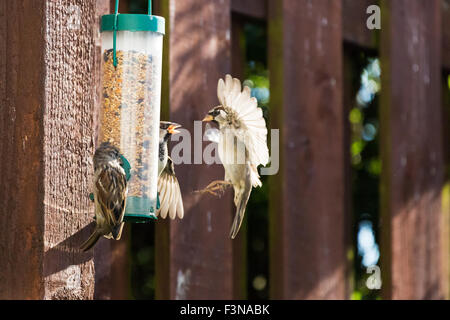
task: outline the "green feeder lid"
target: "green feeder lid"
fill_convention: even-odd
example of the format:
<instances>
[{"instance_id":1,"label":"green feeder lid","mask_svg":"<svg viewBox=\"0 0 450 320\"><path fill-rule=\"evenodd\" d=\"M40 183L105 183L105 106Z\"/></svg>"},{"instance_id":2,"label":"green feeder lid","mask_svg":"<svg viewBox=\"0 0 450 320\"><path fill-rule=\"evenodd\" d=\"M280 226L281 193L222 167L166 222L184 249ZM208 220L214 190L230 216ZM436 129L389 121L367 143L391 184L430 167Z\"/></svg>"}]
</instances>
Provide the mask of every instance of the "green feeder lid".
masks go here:
<instances>
[{"instance_id":1,"label":"green feeder lid","mask_svg":"<svg viewBox=\"0 0 450 320\"><path fill-rule=\"evenodd\" d=\"M102 16L101 25L101 32L106 31L113 31L113 63L115 67L117 66L116 47L117 35L117 31L149 31L159 33L163 35L165 34L165 19L162 17L152 15L152 4L151 0L148 0L148 14L119 14L119 0L116 0L115 5L115 12L116 13Z\"/></svg>"},{"instance_id":2,"label":"green feeder lid","mask_svg":"<svg viewBox=\"0 0 450 320\"><path fill-rule=\"evenodd\" d=\"M159 33L165 35L165 19L159 16L143 14L117 14L117 24L116 31L150 31ZM110 14L108 15L103 15L101 19L101 32L106 31L114 31L114 24L116 16L115 14Z\"/></svg>"}]
</instances>

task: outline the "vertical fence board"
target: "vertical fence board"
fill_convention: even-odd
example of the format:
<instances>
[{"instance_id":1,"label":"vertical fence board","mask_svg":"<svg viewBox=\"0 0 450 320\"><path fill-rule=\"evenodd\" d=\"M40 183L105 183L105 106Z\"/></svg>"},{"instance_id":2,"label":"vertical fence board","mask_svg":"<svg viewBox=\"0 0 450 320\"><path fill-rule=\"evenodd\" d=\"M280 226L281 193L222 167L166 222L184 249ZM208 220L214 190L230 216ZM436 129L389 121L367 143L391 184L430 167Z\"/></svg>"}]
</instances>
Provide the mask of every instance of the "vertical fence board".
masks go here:
<instances>
[{"instance_id":1,"label":"vertical fence board","mask_svg":"<svg viewBox=\"0 0 450 320\"><path fill-rule=\"evenodd\" d=\"M44 290L42 283L43 243L44 220L43 213L43 192L42 187L43 165L40 160L43 156L42 144L43 128L42 122L44 99L43 94L43 76L45 69L42 62L44 51L44 37L41 31L45 24L44 2L8 0L0 2L0 33L2 40L0 44L1 99L0 126L0 153L2 157L0 164L0 186L2 191L0 195L0 299L37 299L42 298Z\"/></svg>"},{"instance_id":2,"label":"vertical fence board","mask_svg":"<svg viewBox=\"0 0 450 320\"><path fill-rule=\"evenodd\" d=\"M2 210L0 225L4 228L0 234L3 248L0 252L1 275L0 294L1 298L58 299L83 299L92 298L94 293L94 266L91 252L82 254L77 247L90 234L88 224L92 222L93 207L88 198L90 187L94 141L94 108L96 97L98 73L95 69L98 33L96 1L64 0L47 2L41 1L12 1L3 1L0 6L2 19L0 32L4 40L0 44L2 56L1 69L5 82L2 86L2 115L0 128L3 138L0 143L2 158L1 194Z\"/></svg>"},{"instance_id":3,"label":"vertical fence board","mask_svg":"<svg viewBox=\"0 0 450 320\"><path fill-rule=\"evenodd\" d=\"M155 295L156 299L170 299L171 295L170 282L171 253L170 242L170 221L159 219L155 225ZM160 116L162 120L170 119L170 67L169 54L171 34L170 15L170 6L168 2L164 0L158 0L153 2L153 8L156 15L163 16L166 21L166 33L164 37L163 48L163 64L162 75L161 98L161 114ZM178 174L178 167L175 172Z\"/></svg>"},{"instance_id":4,"label":"vertical fence board","mask_svg":"<svg viewBox=\"0 0 450 320\"><path fill-rule=\"evenodd\" d=\"M247 240L248 234L247 219L245 219L242 224L241 228L237 237L233 241L233 297L236 299L247 299L247 278L248 274L247 270ZM231 49L232 55L231 59L232 63L232 76L238 78L244 81L246 58L246 54L244 34L244 20L242 16L234 14L232 16L232 20Z\"/></svg>"},{"instance_id":5,"label":"vertical fence board","mask_svg":"<svg viewBox=\"0 0 450 320\"><path fill-rule=\"evenodd\" d=\"M450 143L449 145L450 137L450 90L448 80L450 76L450 72L443 72L441 84L442 86L442 100L443 116L442 120L443 128L443 148L445 172L445 184L442 193L442 233L443 245L442 249L443 255L443 280L444 284L443 287L446 299L450 299L450 254L449 256L450 248Z\"/></svg>"},{"instance_id":6,"label":"vertical fence board","mask_svg":"<svg viewBox=\"0 0 450 320\"><path fill-rule=\"evenodd\" d=\"M383 297L389 299L430 299L443 298L441 243L441 206L440 197L443 180L443 158L442 143L440 66L441 56L441 22L440 1L399 1L382 1L381 66L382 70L381 115L381 128L383 172L381 178L381 210Z\"/></svg>"},{"instance_id":7,"label":"vertical fence board","mask_svg":"<svg viewBox=\"0 0 450 320\"><path fill-rule=\"evenodd\" d=\"M356 1L352 0L342 0L343 12L343 36L344 40L362 47L373 49L377 47L377 38L375 30L369 30L366 26L366 22L369 16L366 12L367 8L371 5L378 5L378 0L360 0Z\"/></svg>"},{"instance_id":8,"label":"vertical fence board","mask_svg":"<svg viewBox=\"0 0 450 320\"><path fill-rule=\"evenodd\" d=\"M230 192L218 200L207 195L201 196L191 192L196 189L202 188L214 179L223 179L223 169L218 165L179 165L175 167L183 195L185 210L184 220L158 222L156 226L156 269L157 285L156 292L157 298L186 299L207 299L232 298L232 243L228 236L232 217ZM180 123L192 133L192 162L197 151L194 142L194 120L201 120L206 112L218 103L216 92L218 79L231 71L231 32L230 1L213 2L205 0L194 0L178 1L173 0L161 3L161 11L166 18L168 37L166 36L169 63L163 71L169 73L168 83L163 85L163 92L169 91L170 119Z\"/></svg>"},{"instance_id":9,"label":"vertical fence board","mask_svg":"<svg viewBox=\"0 0 450 320\"><path fill-rule=\"evenodd\" d=\"M45 102L43 123L44 127L43 143L44 151L43 159L44 167L43 177L45 214L44 255L45 299L69 299L92 298L94 293L94 268L92 258L93 252L81 254L78 247L88 234L83 227L93 221L93 206L87 197L91 190L92 168L92 157L95 145L94 116L94 107L96 100L98 74L93 68L96 64L97 54L95 38L99 36L98 31L96 1L80 1L59 0L46 3L45 44L44 62L46 70L44 93Z\"/></svg>"},{"instance_id":10,"label":"vertical fence board","mask_svg":"<svg viewBox=\"0 0 450 320\"><path fill-rule=\"evenodd\" d=\"M345 222L344 137L344 115L342 91L342 14L340 1L273 0L269 2L269 61L271 92L271 128L280 128L280 172L272 178L270 218L271 232L271 297L278 299L346 299L346 266L344 226Z\"/></svg>"},{"instance_id":11,"label":"vertical fence board","mask_svg":"<svg viewBox=\"0 0 450 320\"><path fill-rule=\"evenodd\" d=\"M442 62L444 67L448 70L450 70L450 0L441 0L442 20Z\"/></svg>"},{"instance_id":12,"label":"vertical fence board","mask_svg":"<svg viewBox=\"0 0 450 320\"><path fill-rule=\"evenodd\" d=\"M231 0L231 9L235 12L249 17L261 19L267 19L267 0Z\"/></svg>"}]
</instances>

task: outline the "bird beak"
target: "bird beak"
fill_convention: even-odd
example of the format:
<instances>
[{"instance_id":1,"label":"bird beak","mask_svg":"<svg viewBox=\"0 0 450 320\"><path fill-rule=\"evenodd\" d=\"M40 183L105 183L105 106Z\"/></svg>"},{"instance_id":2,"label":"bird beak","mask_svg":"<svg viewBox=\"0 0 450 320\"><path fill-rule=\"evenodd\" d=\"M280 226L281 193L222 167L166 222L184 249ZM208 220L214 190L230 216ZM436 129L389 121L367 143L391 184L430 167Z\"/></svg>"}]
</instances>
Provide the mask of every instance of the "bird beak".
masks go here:
<instances>
[{"instance_id":1,"label":"bird beak","mask_svg":"<svg viewBox=\"0 0 450 320\"><path fill-rule=\"evenodd\" d=\"M202 121L204 122L208 122L213 120L213 117L212 116L208 114L209 115L206 115Z\"/></svg>"},{"instance_id":2,"label":"bird beak","mask_svg":"<svg viewBox=\"0 0 450 320\"><path fill-rule=\"evenodd\" d=\"M171 134L176 134L181 132L175 129L182 127L180 126L182 125L176 124L171 124L167 129L167 131Z\"/></svg>"}]
</instances>

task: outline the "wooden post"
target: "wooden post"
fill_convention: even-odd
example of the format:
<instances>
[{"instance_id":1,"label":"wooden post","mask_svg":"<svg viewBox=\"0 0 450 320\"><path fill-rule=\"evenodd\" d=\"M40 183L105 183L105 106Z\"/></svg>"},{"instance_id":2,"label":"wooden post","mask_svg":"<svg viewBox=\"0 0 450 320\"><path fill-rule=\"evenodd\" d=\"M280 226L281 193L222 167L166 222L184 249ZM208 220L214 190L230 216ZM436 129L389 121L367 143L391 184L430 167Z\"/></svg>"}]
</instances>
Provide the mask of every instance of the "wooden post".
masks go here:
<instances>
[{"instance_id":1,"label":"wooden post","mask_svg":"<svg viewBox=\"0 0 450 320\"><path fill-rule=\"evenodd\" d=\"M175 167L183 195L185 214L184 220L168 221L159 220L156 226L156 298L161 299L229 299L233 297L232 246L229 234L234 208L232 210L230 192L219 199L207 195L199 196L191 191L202 188L215 179L223 179L224 172L221 165L180 164ZM170 111L170 119L183 125L192 135L192 161L200 155L194 142L194 120L201 120L208 110L218 104L216 93L218 79L231 71L231 32L230 1L188 0L180 1L170 0L159 3L159 11L166 19L165 54L167 58L163 72L168 76L163 79L163 115Z\"/></svg>"},{"instance_id":2,"label":"wooden post","mask_svg":"<svg viewBox=\"0 0 450 320\"><path fill-rule=\"evenodd\" d=\"M248 17L260 19L267 19L267 0L231 0L231 9L235 12Z\"/></svg>"},{"instance_id":3,"label":"wooden post","mask_svg":"<svg viewBox=\"0 0 450 320\"><path fill-rule=\"evenodd\" d=\"M2 110L0 114L0 130L2 137L0 141L0 153L2 157L0 164L0 186L2 191L0 195L1 210L0 219L0 299L38 299L44 296L45 288L43 281L44 241L45 224L44 217L44 201L43 179L44 165L41 161L44 157L42 138L44 134L43 120L44 110L44 49L45 45L44 36L41 30L45 24L45 13L44 2L20 1L9 0L0 2L0 53L0 66Z\"/></svg>"},{"instance_id":4,"label":"wooden post","mask_svg":"<svg viewBox=\"0 0 450 320\"><path fill-rule=\"evenodd\" d=\"M347 42L369 49L376 49L378 45L377 33L376 30L369 30L366 26L366 22L369 16L366 12L367 8L371 5L378 5L378 0L360 0L356 1L352 0L342 0L343 26L343 39Z\"/></svg>"},{"instance_id":5,"label":"wooden post","mask_svg":"<svg viewBox=\"0 0 450 320\"><path fill-rule=\"evenodd\" d=\"M442 116L441 101L441 0L419 1L397 0L395 1L382 1L381 58L382 80L381 103L381 153L383 169L381 179L381 270L383 277L383 298L388 299L440 299L444 297L442 263L441 189L443 184Z\"/></svg>"},{"instance_id":6,"label":"wooden post","mask_svg":"<svg viewBox=\"0 0 450 320\"><path fill-rule=\"evenodd\" d=\"M442 63L444 67L448 70L450 70L450 0L442 0L441 3L442 28Z\"/></svg>"},{"instance_id":7,"label":"wooden post","mask_svg":"<svg viewBox=\"0 0 450 320\"><path fill-rule=\"evenodd\" d=\"M444 283L443 287L445 294L445 299L450 299L450 254L449 256L450 248L450 169L450 146L448 142L450 141L450 88L448 83L450 75L450 70L443 72L441 84L442 86L442 102L443 116L442 120L443 128L443 142L444 164L446 169L445 176L445 184L442 193L442 234L443 244L442 248L443 256L443 277Z\"/></svg>"},{"instance_id":8,"label":"wooden post","mask_svg":"<svg viewBox=\"0 0 450 320\"><path fill-rule=\"evenodd\" d=\"M233 298L238 299L247 299L247 288L248 278L247 260L248 226L247 228L248 215L242 225L238 235L233 241ZM241 15L232 14L232 20L231 49L232 55L231 59L232 65L232 76L238 78L244 81L246 61L246 52L244 34L244 19Z\"/></svg>"},{"instance_id":9,"label":"wooden post","mask_svg":"<svg viewBox=\"0 0 450 320\"><path fill-rule=\"evenodd\" d=\"M344 234L346 217L345 212L345 202L344 153L349 151L344 150L344 113L342 91L342 14L341 1L325 0L308 1L304 0L270 0L269 5L269 61L271 92L271 128L280 128L280 169L278 174L272 177L270 199L270 283L271 297L275 299L346 299L346 243Z\"/></svg>"},{"instance_id":10,"label":"wooden post","mask_svg":"<svg viewBox=\"0 0 450 320\"><path fill-rule=\"evenodd\" d=\"M0 185L3 191L0 195L1 210L0 221L1 230L0 235L0 297L4 299L91 299L94 294L94 276L93 252L81 253L78 248L92 229L93 206L87 197L91 191L92 162L95 140L95 108L99 83L98 28L98 15L107 9L106 1L70 1L66 0L52 1L7 0L0 3L0 61L2 112L0 116L0 148L2 157Z\"/></svg>"}]
</instances>

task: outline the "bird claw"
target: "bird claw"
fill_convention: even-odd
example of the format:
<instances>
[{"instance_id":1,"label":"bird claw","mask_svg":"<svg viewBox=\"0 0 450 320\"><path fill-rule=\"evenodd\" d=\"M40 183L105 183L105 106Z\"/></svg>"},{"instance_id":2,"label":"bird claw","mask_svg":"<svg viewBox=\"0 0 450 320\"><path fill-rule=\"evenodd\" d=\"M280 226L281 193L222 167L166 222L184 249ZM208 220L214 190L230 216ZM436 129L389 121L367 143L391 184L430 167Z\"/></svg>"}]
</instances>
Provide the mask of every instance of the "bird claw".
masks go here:
<instances>
[{"instance_id":1,"label":"bird claw","mask_svg":"<svg viewBox=\"0 0 450 320\"><path fill-rule=\"evenodd\" d=\"M193 192L203 194L208 193L212 195L217 197L221 197L225 192L226 188L231 185L231 183L226 181L213 181L205 188L201 190L197 190Z\"/></svg>"},{"instance_id":2,"label":"bird claw","mask_svg":"<svg viewBox=\"0 0 450 320\"><path fill-rule=\"evenodd\" d=\"M203 194L208 193L214 196L216 196L220 197L220 194L209 189L205 189L207 188L200 190L196 190L192 193L196 193Z\"/></svg>"}]
</instances>

